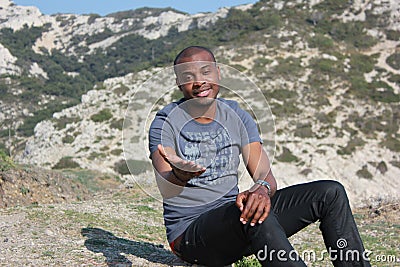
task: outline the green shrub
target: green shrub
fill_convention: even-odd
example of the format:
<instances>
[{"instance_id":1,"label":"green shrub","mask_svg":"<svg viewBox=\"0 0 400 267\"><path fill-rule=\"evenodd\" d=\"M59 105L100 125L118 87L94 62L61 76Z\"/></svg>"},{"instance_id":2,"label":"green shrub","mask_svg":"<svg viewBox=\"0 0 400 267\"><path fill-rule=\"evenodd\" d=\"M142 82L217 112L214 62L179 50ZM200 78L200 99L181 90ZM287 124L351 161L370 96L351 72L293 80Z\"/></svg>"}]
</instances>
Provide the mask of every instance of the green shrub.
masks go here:
<instances>
[{"instance_id":1,"label":"green shrub","mask_svg":"<svg viewBox=\"0 0 400 267\"><path fill-rule=\"evenodd\" d=\"M265 73L267 70L266 65L270 64L271 62L271 60L263 57L259 58L257 58L254 62L253 68L252 69L255 74L265 74Z\"/></svg>"},{"instance_id":2,"label":"green shrub","mask_svg":"<svg viewBox=\"0 0 400 267\"><path fill-rule=\"evenodd\" d=\"M115 163L114 168L115 171L120 174L124 175L130 174L137 175L145 172L152 169L151 165L148 161L138 160L133 160L132 159L125 161L126 160L121 160Z\"/></svg>"},{"instance_id":3,"label":"green shrub","mask_svg":"<svg viewBox=\"0 0 400 267\"><path fill-rule=\"evenodd\" d=\"M339 41L343 41L349 45L357 48L364 49L371 47L377 43L377 40L373 37L369 35L365 32L365 26L363 22L359 21L344 22L337 20L330 21L326 20L322 20L317 26L318 29L322 31L322 34L329 34L334 40Z\"/></svg>"},{"instance_id":4,"label":"green shrub","mask_svg":"<svg viewBox=\"0 0 400 267\"><path fill-rule=\"evenodd\" d=\"M391 67L394 69L399 70L400 70L400 53L398 52L395 53L391 55L386 59L386 63Z\"/></svg>"},{"instance_id":5,"label":"green shrub","mask_svg":"<svg viewBox=\"0 0 400 267\"><path fill-rule=\"evenodd\" d=\"M242 259L238 261L234 264L234 267L261 267L261 265L255 257L249 256L250 257L245 257Z\"/></svg>"},{"instance_id":6,"label":"green shrub","mask_svg":"<svg viewBox=\"0 0 400 267\"><path fill-rule=\"evenodd\" d=\"M297 124L294 134L295 136L303 138L308 138L313 137L313 134L312 127L311 123L306 123L304 124L301 123Z\"/></svg>"},{"instance_id":7,"label":"green shrub","mask_svg":"<svg viewBox=\"0 0 400 267\"><path fill-rule=\"evenodd\" d=\"M361 169L356 172L356 175L361 178L370 179L374 178L373 177L373 176L368 170L367 165L364 165Z\"/></svg>"},{"instance_id":8,"label":"green shrub","mask_svg":"<svg viewBox=\"0 0 400 267\"><path fill-rule=\"evenodd\" d=\"M275 115L279 117L285 117L292 116L296 114L298 114L302 111L297 107L297 105L295 101L286 101L283 105L276 103L271 103L271 112Z\"/></svg>"},{"instance_id":9,"label":"green shrub","mask_svg":"<svg viewBox=\"0 0 400 267\"><path fill-rule=\"evenodd\" d=\"M374 68L376 61L374 57L357 53L351 55L350 60L351 72L354 73L354 72L359 73L367 73L371 72Z\"/></svg>"},{"instance_id":10,"label":"green shrub","mask_svg":"<svg viewBox=\"0 0 400 267\"><path fill-rule=\"evenodd\" d=\"M103 109L98 113L91 116L91 120L95 122L102 122L107 121L113 117L112 113L111 113L110 109Z\"/></svg>"},{"instance_id":11,"label":"green shrub","mask_svg":"<svg viewBox=\"0 0 400 267\"><path fill-rule=\"evenodd\" d=\"M361 138L357 137L350 139L350 140L346 146L341 148L337 150L337 154L342 155L350 155L355 151L357 147L360 147L364 145L365 143L366 142L361 139Z\"/></svg>"},{"instance_id":12,"label":"green shrub","mask_svg":"<svg viewBox=\"0 0 400 267\"><path fill-rule=\"evenodd\" d=\"M58 163L53 166L52 169L71 169L80 168L80 165L73 160L72 157L64 157L60 159Z\"/></svg>"},{"instance_id":13,"label":"green shrub","mask_svg":"<svg viewBox=\"0 0 400 267\"><path fill-rule=\"evenodd\" d=\"M319 33L316 33L315 36L311 37L308 39L308 43L310 48L317 48L322 51L330 51L334 48L334 44L333 40L329 37Z\"/></svg>"},{"instance_id":14,"label":"green shrub","mask_svg":"<svg viewBox=\"0 0 400 267\"><path fill-rule=\"evenodd\" d=\"M276 158L278 161L283 162L297 162L299 161L298 157L297 157L293 154L292 153L288 148L284 147L281 149L283 150L281 154L277 157Z\"/></svg>"},{"instance_id":15,"label":"green shrub","mask_svg":"<svg viewBox=\"0 0 400 267\"><path fill-rule=\"evenodd\" d=\"M381 146L382 145L390 150L394 152L400 152L400 141L398 136L394 137L390 136L388 138L387 136L385 140L381 142Z\"/></svg>"},{"instance_id":16,"label":"green shrub","mask_svg":"<svg viewBox=\"0 0 400 267\"><path fill-rule=\"evenodd\" d=\"M388 40L397 41L399 41L400 39L400 31L390 30L386 30L386 35Z\"/></svg>"},{"instance_id":17,"label":"green shrub","mask_svg":"<svg viewBox=\"0 0 400 267\"><path fill-rule=\"evenodd\" d=\"M121 149L115 149L111 151L110 150L110 154L117 156L121 155L123 152L123 150Z\"/></svg>"},{"instance_id":18,"label":"green shrub","mask_svg":"<svg viewBox=\"0 0 400 267\"><path fill-rule=\"evenodd\" d=\"M89 25L93 23L94 23L97 18L101 18L101 16L97 14L90 14L87 22Z\"/></svg>"},{"instance_id":19,"label":"green shrub","mask_svg":"<svg viewBox=\"0 0 400 267\"><path fill-rule=\"evenodd\" d=\"M8 156L6 152L4 152L1 148L0 153L0 171L5 171L10 169L15 168L15 164L11 158L11 157Z\"/></svg>"},{"instance_id":20,"label":"green shrub","mask_svg":"<svg viewBox=\"0 0 400 267\"><path fill-rule=\"evenodd\" d=\"M120 96L125 95L128 91L129 93L130 88L125 85L121 83L119 86L120 87L118 87L113 90L116 95Z\"/></svg>"},{"instance_id":21,"label":"green shrub","mask_svg":"<svg viewBox=\"0 0 400 267\"><path fill-rule=\"evenodd\" d=\"M118 120L114 119L111 121L110 126L113 129L117 129L122 130L124 121L124 119L122 118Z\"/></svg>"},{"instance_id":22,"label":"green shrub","mask_svg":"<svg viewBox=\"0 0 400 267\"><path fill-rule=\"evenodd\" d=\"M88 157L89 160L94 160L104 158L106 157L106 154L104 153L92 152Z\"/></svg>"},{"instance_id":23,"label":"green shrub","mask_svg":"<svg viewBox=\"0 0 400 267\"><path fill-rule=\"evenodd\" d=\"M274 74L279 75L292 80L302 73L304 69L303 68L300 63L301 63L301 59L290 56L290 57L282 59L282 58L278 59L279 63L273 70Z\"/></svg>"},{"instance_id":24,"label":"green shrub","mask_svg":"<svg viewBox=\"0 0 400 267\"><path fill-rule=\"evenodd\" d=\"M391 74L391 75L388 80L389 82L396 83L397 86L400 86L400 75L398 74Z\"/></svg>"},{"instance_id":25,"label":"green shrub","mask_svg":"<svg viewBox=\"0 0 400 267\"><path fill-rule=\"evenodd\" d=\"M278 89L271 91L267 91L265 92L266 96L268 99L272 98L281 101L288 101L289 99L293 99L298 97L298 93L295 91L284 89Z\"/></svg>"},{"instance_id":26,"label":"green shrub","mask_svg":"<svg viewBox=\"0 0 400 267\"><path fill-rule=\"evenodd\" d=\"M75 138L74 136L68 134L62 138L62 142L65 144L70 144L74 142Z\"/></svg>"},{"instance_id":27,"label":"green shrub","mask_svg":"<svg viewBox=\"0 0 400 267\"><path fill-rule=\"evenodd\" d=\"M55 127L59 130L65 129L66 125L69 124L75 123L79 121L81 119L77 117L65 117L65 116L58 119L55 119Z\"/></svg>"}]
</instances>

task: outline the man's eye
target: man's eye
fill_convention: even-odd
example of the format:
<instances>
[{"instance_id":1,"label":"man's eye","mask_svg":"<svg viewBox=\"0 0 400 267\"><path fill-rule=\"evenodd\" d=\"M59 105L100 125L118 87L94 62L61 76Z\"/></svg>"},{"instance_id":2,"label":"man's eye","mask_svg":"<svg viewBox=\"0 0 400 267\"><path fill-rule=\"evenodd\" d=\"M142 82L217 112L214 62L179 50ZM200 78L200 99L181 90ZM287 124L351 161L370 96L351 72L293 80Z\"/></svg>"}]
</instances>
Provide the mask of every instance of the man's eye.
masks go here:
<instances>
[{"instance_id":1,"label":"man's eye","mask_svg":"<svg viewBox=\"0 0 400 267\"><path fill-rule=\"evenodd\" d=\"M205 71L204 70L203 75L208 75L212 72L210 71Z\"/></svg>"},{"instance_id":2,"label":"man's eye","mask_svg":"<svg viewBox=\"0 0 400 267\"><path fill-rule=\"evenodd\" d=\"M189 75L185 76L184 79L185 81L189 81L193 79L193 76Z\"/></svg>"}]
</instances>

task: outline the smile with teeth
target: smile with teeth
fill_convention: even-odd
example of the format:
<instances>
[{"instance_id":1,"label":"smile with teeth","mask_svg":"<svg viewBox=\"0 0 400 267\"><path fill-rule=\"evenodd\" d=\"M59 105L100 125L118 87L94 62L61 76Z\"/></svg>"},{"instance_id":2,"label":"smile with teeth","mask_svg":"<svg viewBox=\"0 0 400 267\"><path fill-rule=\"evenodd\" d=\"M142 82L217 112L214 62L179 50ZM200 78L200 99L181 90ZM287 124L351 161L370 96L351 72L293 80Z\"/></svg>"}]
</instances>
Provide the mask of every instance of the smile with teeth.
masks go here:
<instances>
[{"instance_id":1,"label":"smile with teeth","mask_svg":"<svg viewBox=\"0 0 400 267\"><path fill-rule=\"evenodd\" d=\"M199 97L206 97L210 94L211 90L212 89L207 89L198 93L196 93L196 96Z\"/></svg>"}]
</instances>

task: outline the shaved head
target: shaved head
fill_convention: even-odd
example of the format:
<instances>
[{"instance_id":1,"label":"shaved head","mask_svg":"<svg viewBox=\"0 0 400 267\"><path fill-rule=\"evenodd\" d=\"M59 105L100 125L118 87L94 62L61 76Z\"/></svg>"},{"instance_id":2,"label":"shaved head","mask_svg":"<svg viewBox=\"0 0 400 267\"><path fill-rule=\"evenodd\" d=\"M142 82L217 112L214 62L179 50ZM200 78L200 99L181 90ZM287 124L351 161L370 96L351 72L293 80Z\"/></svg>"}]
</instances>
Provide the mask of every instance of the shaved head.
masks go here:
<instances>
[{"instance_id":1,"label":"shaved head","mask_svg":"<svg viewBox=\"0 0 400 267\"><path fill-rule=\"evenodd\" d=\"M210 54L210 55L214 62L216 62L214 55L211 50L205 47L199 46L189 46L181 51L176 57L174 61L174 65L180 64L183 58L188 58L200 52L204 51Z\"/></svg>"}]
</instances>

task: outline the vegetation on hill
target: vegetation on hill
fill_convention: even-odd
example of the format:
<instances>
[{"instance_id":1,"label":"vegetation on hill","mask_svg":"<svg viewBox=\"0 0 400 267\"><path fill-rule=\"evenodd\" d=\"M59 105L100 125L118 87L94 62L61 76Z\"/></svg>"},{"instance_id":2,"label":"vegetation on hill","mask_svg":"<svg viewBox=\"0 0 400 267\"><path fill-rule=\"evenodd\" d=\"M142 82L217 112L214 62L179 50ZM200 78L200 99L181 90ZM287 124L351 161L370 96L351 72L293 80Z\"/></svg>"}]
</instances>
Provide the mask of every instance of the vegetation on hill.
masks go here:
<instances>
[{"instance_id":1,"label":"vegetation on hill","mask_svg":"<svg viewBox=\"0 0 400 267\"><path fill-rule=\"evenodd\" d=\"M112 36L113 32L109 29L90 36L78 35L74 36L72 46L76 46L75 55L66 55L55 49L48 51L44 49L38 54L31 48L35 42L50 26L36 27L24 27L16 32L6 28L0 31L2 44L18 57L17 65L24 71L21 76L11 76L12 82L5 82L7 75L0 76L0 91L7 102L22 102L32 115L23 117L23 123L13 130L18 136L32 136L34 126L40 121L51 117L53 113L78 103L82 94L92 89L94 85L108 78L120 76L157 66L169 66L178 51L189 45L203 45L212 48L224 47L237 50L250 44L254 46L260 45L292 52L293 48L282 48L283 44L293 42L297 39L301 39L306 47L318 49L322 53L326 53L336 58L313 58L307 67L302 64L302 57L276 58L278 65L267 69L271 61L261 54L251 69L237 66L261 79L279 77L291 81L305 76L305 67L313 72L308 82L313 93L309 96L317 106L326 105L330 87L333 81L339 81L348 86L347 97L380 103L391 103L398 105L400 97L387 82L399 83L399 78L393 74L386 80L380 79L380 74L368 82L364 75L373 71L382 72L376 65L378 55L368 55L364 53L380 40L368 34L367 30L377 26L383 29L388 25L388 20L367 10L365 21L343 21L336 17L350 6L350 2L344 0L324 1L310 9L303 3L284 4L279 10L269 1L261 0L248 10L230 9L228 15L202 28L193 25L188 31L179 32L177 28L172 27L166 36L151 40L135 34L126 35L107 48L98 48L92 53L86 53L87 48L77 45L85 40L87 44L96 43ZM298 106L291 96L287 98L283 97L283 104L273 103L273 108L277 116L290 116L299 112ZM107 15L121 20L128 17L144 18L148 13L157 14L171 9L141 9ZM29 68L34 61L43 69L47 77L30 75ZM387 62L393 69L399 69L397 62L399 57L396 53L388 57ZM392 30L384 30L390 40L398 38L399 32ZM54 100L43 103L43 96L53 97ZM13 122L5 121L2 131ZM292 31L297 33L292 36L283 34ZM272 92L265 92L266 96L271 97ZM99 16L93 15L93 22ZM22 93L14 93L21 88ZM222 57L221 62L228 61ZM399 137L391 135L395 140ZM246 53L241 56L246 59Z\"/></svg>"}]
</instances>

